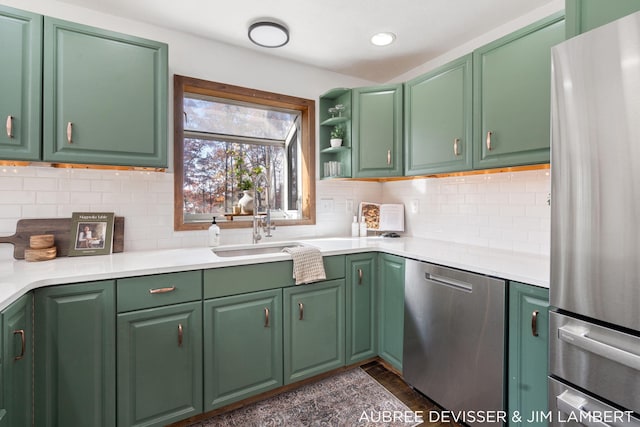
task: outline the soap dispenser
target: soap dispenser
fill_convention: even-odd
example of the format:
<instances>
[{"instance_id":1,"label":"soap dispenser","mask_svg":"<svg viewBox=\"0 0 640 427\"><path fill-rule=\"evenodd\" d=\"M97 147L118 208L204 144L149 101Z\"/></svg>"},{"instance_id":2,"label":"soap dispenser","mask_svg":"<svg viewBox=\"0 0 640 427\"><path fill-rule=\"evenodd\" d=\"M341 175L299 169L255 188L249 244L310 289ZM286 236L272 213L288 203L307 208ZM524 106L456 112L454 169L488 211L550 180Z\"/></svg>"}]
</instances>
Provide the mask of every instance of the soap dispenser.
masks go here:
<instances>
[{"instance_id":1,"label":"soap dispenser","mask_svg":"<svg viewBox=\"0 0 640 427\"><path fill-rule=\"evenodd\" d=\"M367 225L364 216L361 216L361 221L359 225L359 236L362 237L367 237Z\"/></svg>"},{"instance_id":2,"label":"soap dispenser","mask_svg":"<svg viewBox=\"0 0 640 427\"><path fill-rule=\"evenodd\" d=\"M208 234L209 246L217 246L219 245L220 235L220 229L216 222L216 218L214 215L213 220L213 221L211 225L208 230Z\"/></svg>"},{"instance_id":3,"label":"soap dispenser","mask_svg":"<svg viewBox=\"0 0 640 427\"><path fill-rule=\"evenodd\" d=\"M353 217L353 221L351 225L351 236L354 237L358 237L359 235L359 224L357 220L357 216L354 215Z\"/></svg>"}]
</instances>

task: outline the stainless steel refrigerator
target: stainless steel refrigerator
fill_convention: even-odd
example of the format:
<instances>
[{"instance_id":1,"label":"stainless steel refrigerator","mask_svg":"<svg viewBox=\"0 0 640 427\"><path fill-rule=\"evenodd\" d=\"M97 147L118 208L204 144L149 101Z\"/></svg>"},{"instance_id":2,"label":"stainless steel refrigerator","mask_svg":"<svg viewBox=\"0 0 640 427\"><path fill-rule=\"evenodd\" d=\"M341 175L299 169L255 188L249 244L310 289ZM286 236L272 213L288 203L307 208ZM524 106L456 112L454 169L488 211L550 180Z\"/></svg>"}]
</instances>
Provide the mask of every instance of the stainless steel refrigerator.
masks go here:
<instances>
[{"instance_id":1,"label":"stainless steel refrigerator","mask_svg":"<svg viewBox=\"0 0 640 427\"><path fill-rule=\"evenodd\" d=\"M550 338L549 415L552 425L640 425L640 13L629 16L566 41L552 49L552 157L551 272L550 295L554 309L550 314Z\"/></svg>"}]
</instances>

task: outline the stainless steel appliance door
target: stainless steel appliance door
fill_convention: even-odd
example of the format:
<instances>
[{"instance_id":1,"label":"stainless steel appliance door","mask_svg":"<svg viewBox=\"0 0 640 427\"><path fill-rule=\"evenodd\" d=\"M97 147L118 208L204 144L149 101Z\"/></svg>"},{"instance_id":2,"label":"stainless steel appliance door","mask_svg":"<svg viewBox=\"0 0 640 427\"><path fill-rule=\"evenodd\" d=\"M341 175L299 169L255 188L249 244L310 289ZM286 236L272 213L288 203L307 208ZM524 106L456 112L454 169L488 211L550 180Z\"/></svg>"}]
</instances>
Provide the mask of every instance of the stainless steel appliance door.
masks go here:
<instances>
[{"instance_id":1,"label":"stainless steel appliance door","mask_svg":"<svg viewBox=\"0 0 640 427\"><path fill-rule=\"evenodd\" d=\"M640 226L640 14L634 14L564 42L552 49L553 78L552 89L552 141L551 282L550 293L551 305L576 313L640 331Z\"/></svg>"},{"instance_id":2,"label":"stainless steel appliance door","mask_svg":"<svg viewBox=\"0 0 640 427\"><path fill-rule=\"evenodd\" d=\"M407 260L405 267L405 338L403 356L403 376L409 383L446 409L452 411L497 411L503 409L503 402L505 282L497 279L411 260Z\"/></svg>"},{"instance_id":3,"label":"stainless steel appliance door","mask_svg":"<svg viewBox=\"0 0 640 427\"><path fill-rule=\"evenodd\" d=\"M549 406L550 412L548 418L550 426L564 426L569 427L581 425L592 427L622 426L629 427L640 427L640 420L628 412L619 410L595 398L550 377L549 382Z\"/></svg>"},{"instance_id":4,"label":"stainless steel appliance door","mask_svg":"<svg viewBox=\"0 0 640 427\"><path fill-rule=\"evenodd\" d=\"M550 312L550 374L560 378L630 410L640 413L640 337L625 333L554 312Z\"/></svg>"}]
</instances>

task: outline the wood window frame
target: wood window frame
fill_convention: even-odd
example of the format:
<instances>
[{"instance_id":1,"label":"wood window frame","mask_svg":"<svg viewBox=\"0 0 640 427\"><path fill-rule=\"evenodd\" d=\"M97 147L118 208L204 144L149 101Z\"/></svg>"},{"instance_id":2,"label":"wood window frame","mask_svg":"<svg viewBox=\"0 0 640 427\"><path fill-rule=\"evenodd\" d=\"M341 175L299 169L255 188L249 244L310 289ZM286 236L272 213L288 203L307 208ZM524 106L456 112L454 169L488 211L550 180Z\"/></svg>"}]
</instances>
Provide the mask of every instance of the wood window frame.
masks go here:
<instances>
[{"instance_id":1,"label":"wood window frame","mask_svg":"<svg viewBox=\"0 0 640 427\"><path fill-rule=\"evenodd\" d=\"M174 162L174 231L204 230L209 227L210 223L185 223L183 206L184 166L184 116L183 101L185 93L193 93L275 107L299 111L301 115L301 161L302 191L303 195L301 210L303 216L299 219L274 220L276 226L312 225L316 224L315 163L315 101L286 95L183 76L175 74L174 79L174 148L173 152ZM219 223L220 228L251 228L252 221L229 221Z\"/></svg>"}]
</instances>

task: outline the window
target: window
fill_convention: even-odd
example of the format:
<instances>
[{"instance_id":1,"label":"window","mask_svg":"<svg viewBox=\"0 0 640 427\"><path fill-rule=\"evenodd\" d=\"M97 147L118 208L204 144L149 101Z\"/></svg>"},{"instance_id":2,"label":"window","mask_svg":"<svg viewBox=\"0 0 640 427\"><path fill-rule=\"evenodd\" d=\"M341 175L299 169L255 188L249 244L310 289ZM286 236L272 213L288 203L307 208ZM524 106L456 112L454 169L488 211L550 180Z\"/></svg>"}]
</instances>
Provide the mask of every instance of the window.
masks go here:
<instances>
[{"instance_id":1,"label":"window","mask_svg":"<svg viewBox=\"0 0 640 427\"><path fill-rule=\"evenodd\" d=\"M174 80L174 205L174 229L179 230L207 229L214 215L222 228L251 227L251 217L233 213L243 190L256 197L254 204L258 212L264 212L268 205L276 225L315 224L315 185L314 128L315 106L314 101L175 75Z\"/></svg>"}]
</instances>

